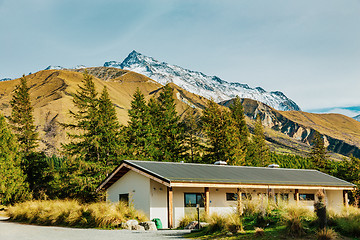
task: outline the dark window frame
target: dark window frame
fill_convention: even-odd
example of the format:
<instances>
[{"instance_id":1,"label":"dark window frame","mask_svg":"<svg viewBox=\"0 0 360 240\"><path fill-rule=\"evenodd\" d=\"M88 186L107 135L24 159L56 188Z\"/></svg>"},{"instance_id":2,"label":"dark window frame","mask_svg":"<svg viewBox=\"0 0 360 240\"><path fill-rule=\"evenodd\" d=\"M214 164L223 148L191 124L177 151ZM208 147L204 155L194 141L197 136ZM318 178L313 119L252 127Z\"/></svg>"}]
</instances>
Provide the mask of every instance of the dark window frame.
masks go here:
<instances>
[{"instance_id":1,"label":"dark window frame","mask_svg":"<svg viewBox=\"0 0 360 240\"><path fill-rule=\"evenodd\" d=\"M205 198L204 193L200 193L186 192L188 193L184 193L184 206L187 207L196 207L197 204L200 204L200 207L204 207L205 203ZM195 195L196 203L191 203L191 205L187 204L186 199L186 195L191 195L189 194ZM199 196L200 198L200 203L199 200Z\"/></svg>"},{"instance_id":2,"label":"dark window frame","mask_svg":"<svg viewBox=\"0 0 360 240\"><path fill-rule=\"evenodd\" d=\"M299 195L299 200L302 201L314 201L315 199L315 194L301 193Z\"/></svg>"},{"instance_id":3,"label":"dark window frame","mask_svg":"<svg viewBox=\"0 0 360 240\"><path fill-rule=\"evenodd\" d=\"M237 193L226 193L226 201L237 201L238 197L237 199ZM249 193L245 193L243 192L242 191L241 196L242 201L243 199L247 199L251 200L252 198L251 194Z\"/></svg>"},{"instance_id":4,"label":"dark window frame","mask_svg":"<svg viewBox=\"0 0 360 240\"><path fill-rule=\"evenodd\" d=\"M125 202L128 206L129 204L129 193L122 193L124 194L119 194L119 202Z\"/></svg>"}]
</instances>

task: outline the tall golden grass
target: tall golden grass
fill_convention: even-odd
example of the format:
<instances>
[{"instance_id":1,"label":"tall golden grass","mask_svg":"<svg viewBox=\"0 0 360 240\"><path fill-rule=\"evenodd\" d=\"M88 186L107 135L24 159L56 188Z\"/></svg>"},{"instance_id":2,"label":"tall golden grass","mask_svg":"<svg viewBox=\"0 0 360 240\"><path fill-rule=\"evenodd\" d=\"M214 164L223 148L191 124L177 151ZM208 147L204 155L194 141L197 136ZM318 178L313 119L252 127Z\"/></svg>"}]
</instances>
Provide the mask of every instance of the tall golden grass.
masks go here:
<instances>
[{"instance_id":1,"label":"tall golden grass","mask_svg":"<svg viewBox=\"0 0 360 240\"><path fill-rule=\"evenodd\" d=\"M111 228L120 226L121 223L131 219L136 219L140 221L146 221L147 219L144 213L135 210L133 206L128 206L121 202L117 204L114 204L103 202L88 204L81 204L75 200L53 200L49 201L40 200L36 201L29 201L17 204L8 208L7 213L11 220L15 221L45 225L62 226L81 227L90 228L94 227L101 228Z\"/></svg>"}]
</instances>

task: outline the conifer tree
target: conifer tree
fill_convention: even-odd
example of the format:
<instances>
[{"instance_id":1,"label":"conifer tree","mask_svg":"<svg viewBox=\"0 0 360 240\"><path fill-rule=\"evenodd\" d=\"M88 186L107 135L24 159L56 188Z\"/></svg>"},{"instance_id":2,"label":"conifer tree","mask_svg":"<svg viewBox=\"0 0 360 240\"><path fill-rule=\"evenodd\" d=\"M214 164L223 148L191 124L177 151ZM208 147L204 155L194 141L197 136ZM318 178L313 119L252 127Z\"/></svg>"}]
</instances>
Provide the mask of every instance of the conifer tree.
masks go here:
<instances>
[{"instance_id":1,"label":"conifer tree","mask_svg":"<svg viewBox=\"0 0 360 240\"><path fill-rule=\"evenodd\" d=\"M105 164L106 166L113 165L117 162L118 157L123 153L124 145L121 140L120 129L120 125L117 117L115 108L111 101L106 87L105 86L99 99L99 125L100 125L99 129L100 141L99 139L100 158Z\"/></svg>"},{"instance_id":2,"label":"conifer tree","mask_svg":"<svg viewBox=\"0 0 360 240\"><path fill-rule=\"evenodd\" d=\"M26 78L24 74L20 80L20 84L15 88L13 96L10 102L12 109L10 121L13 126L18 140L20 145L20 151L25 155L29 154L34 151L38 144L38 134L35 129L33 114L33 110L30 99L29 90Z\"/></svg>"},{"instance_id":3,"label":"conifer tree","mask_svg":"<svg viewBox=\"0 0 360 240\"><path fill-rule=\"evenodd\" d=\"M231 164L237 164L236 153L236 148L237 142L232 140L235 133L235 128L236 127L232 126L233 122L231 118L230 112L224 109L221 109L219 105L211 99L208 103L205 109L204 109L202 118L203 127L207 136L207 147L205 156L203 161L207 163L213 163L216 161L225 161Z\"/></svg>"},{"instance_id":4,"label":"conifer tree","mask_svg":"<svg viewBox=\"0 0 360 240\"><path fill-rule=\"evenodd\" d=\"M155 143L155 147L157 152L156 159L160 161L177 161L182 159L182 155L184 150L182 146L183 139L184 135L183 128L180 123L180 119L176 112L175 105L175 101L173 97L173 90L168 84L163 87L163 91L162 91L157 99L157 104L150 102L150 109L152 125L154 128L158 128L154 132L156 135L157 140Z\"/></svg>"},{"instance_id":5,"label":"conifer tree","mask_svg":"<svg viewBox=\"0 0 360 240\"><path fill-rule=\"evenodd\" d=\"M203 147L200 140L201 129L200 124L200 120L198 116L196 116L196 114L193 108L189 107L188 107L184 113L184 117L183 121L185 133L184 142L186 154L188 159L187 161L192 163L201 161L201 159Z\"/></svg>"},{"instance_id":6,"label":"conifer tree","mask_svg":"<svg viewBox=\"0 0 360 240\"><path fill-rule=\"evenodd\" d=\"M20 156L18 153L19 146L16 138L13 133L9 129L9 127L4 118L2 114L0 114L0 174L1 178L0 185L0 204L5 205L14 203L17 201L24 200L30 196L29 191L28 184L25 180L25 176L20 166Z\"/></svg>"},{"instance_id":7,"label":"conifer tree","mask_svg":"<svg viewBox=\"0 0 360 240\"><path fill-rule=\"evenodd\" d=\"M101 126L98 112L99 102L97 96L98 94L91 76L85 71L81 86L79 85L80 90L77 90L73 97L73 102L77 111L70 110L70 115L75 122L70 124L62 123L63 126L74 131L66 133L71 140L70 143L63 145L65 152L71 156L81 157L84 161L91 161L100 162L100 136Z\"/></svg>"},{"instance_id":8,"label":"conifer tree","mask_svg":"<svg viewBox=\"0 0 360 240\"><path fill-rule=\"evenodd\" d=\"M135 93L134 93L132 102L131 103L131 108L128 112L129 118L127 130L127 143L131 153L135 156L150 157L152 156L151 151L154 148L152 140L151 142L153 132L151 123L149 106L146 104L145 97L138 87ZM153 106L153 108L157 108L157 106Z\"/></svg>"},{"instance_id":9,"label":"conifer tree","mask_svg":"<svg viewBox=\"0 0 360 240\"><path fill-rule=\"evenodd\" d=\"M328 167L327 151L325 147L323 138L322 137L319 132L315 132L313 143L310 154L310 158L314 164L314 167L318 170L327 172L329 170Z\"/></svg>"},{"instance_id":10,"label":"conifer tree","mask_svg":"<svg viewBox=\"0 0 360 240\"><path fill-rule=\"evenodd\" d=\"M231 136L233 142L236 143L234 147L235 147L235 152L233 160L228 164L235 165L244 165L247 152L247 149L249 145L249 131L246 122L243 107L240 98L237 96L234 100L232 104L230 106L232 121L231 128L235 128L233 129L233 133Z\"/></svg>"},{"instance_id":11,"label":"conifer tree","mask_svg":"<svg viewBox=\"0 0 360 240\"><path fill-rule=\"evenodd\" d=\"M250 146L249 154L247 158L247 165L257 166L262 167L268 166L270 163L270 153L268 145L266 143L265 138L264 131L261 120L260 115L257 115L257 116L254 129L254 133L252 137L251 148Z\"/></svg>"},{"instance_id":12,"label":"conifer tree","mask_svg":"<svg viewBox=\"0 0 360 240\"><path fill-rule=\"evenodd\" d=\"M64 151L70 157L66 163L66 168L69 174L65 174L64 179L68 185L63 189L70 196L82 199L86 201L96 200L99 196L95 191L95 188L113 166L118 163L119 156L124 153L121 132L121 127L118 122L115 109L109 97L108 90L104 88L99 98L98 96L92 76L85 71L82 83L79 87L80 88L73 97L73 102L77 111L70 111L70 115L75 123L65 124L61 124L73 132L68 132L71 142L62 146Z\"/></svg>"},{"instance_id":13,"label":"conifer tree","mask_svg":"<svg viewBox=\"0 0 360 240\"><path fill-rule=\"evenodd\" d=\"M38 152L35 150L38 145L38 134L34 125L33 110L30 99L29 88L27 85L27 80L24 75L20 80L20 84L15 88L13 96L10 102L12 109L10 121L15 131L19 145L19 151L21 155L21 161L20 165L26 177L26 180L29 184L30 189L32 192L34 197L38 198L45 189L47 180L44 174L47 166L45 159L45 154L42 152Z\"/></svg>"},{"instance_id":14,"label":"conifer tree","mask_svg":"<svg viewBox=\"0 0 360 240\"><path fill-rule=\"evenodd\" d=\"M245 118L244 111L241 101L238 95L236 97L231 105L230 104L231 115L234 120L234 123L237 129L238 134L241 146L242 146L245 150L249 143L248 137L249 139L249 132Z\"/></svg>"}]
</instances>

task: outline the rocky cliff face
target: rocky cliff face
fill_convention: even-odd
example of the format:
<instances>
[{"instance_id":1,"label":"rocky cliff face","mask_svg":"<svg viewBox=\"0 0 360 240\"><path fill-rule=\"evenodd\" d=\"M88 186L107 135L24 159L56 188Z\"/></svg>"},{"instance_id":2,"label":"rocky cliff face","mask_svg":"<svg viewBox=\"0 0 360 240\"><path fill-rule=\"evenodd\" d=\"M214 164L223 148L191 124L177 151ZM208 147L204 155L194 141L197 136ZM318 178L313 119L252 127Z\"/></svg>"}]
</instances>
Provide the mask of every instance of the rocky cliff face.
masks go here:
<instances>
[{"instance_id":1,"label":"rocky cliff face","mask_svg":"<svg viewBox=\"0 0 360 240\"><path fill-rule=\"evenodd\" d=\"M312 125L316 126L316 123L310 119L308 120L313 124L306 124L300 123L288 117L283 114L285 112L278 111L272 108L267 105L260 102L249 99L242 99L242 103L244 108L244 114L250 118L255 119L258 114L260 115L263 125L274 130L282 133L309 146L311 145L314 137L315 132L318 131L324 138L324 142L329 151L343 155L348 156L352 155L356 157L360 157L360 148L356 145L351 142L338 138L335 134L322 132L311 126ZM267 135L269 142L276 141L277 137L275 136ZM225 106L230 106L232 100L219 103ZM334 130L336 127L334 124ZM342 116L345 118L347 116Z\"/></svg>"}]
</instances>

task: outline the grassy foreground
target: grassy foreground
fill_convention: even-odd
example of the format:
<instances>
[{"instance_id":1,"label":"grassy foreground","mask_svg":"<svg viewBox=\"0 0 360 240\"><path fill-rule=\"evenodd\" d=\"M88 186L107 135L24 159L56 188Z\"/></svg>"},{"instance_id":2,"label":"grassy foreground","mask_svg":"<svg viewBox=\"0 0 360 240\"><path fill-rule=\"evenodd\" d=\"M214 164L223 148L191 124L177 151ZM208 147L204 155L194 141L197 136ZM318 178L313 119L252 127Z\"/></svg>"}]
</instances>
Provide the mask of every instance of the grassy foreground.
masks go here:
<instances>
[{"instance_id":1,"label":"grassy foreground","mask_svg":"<svg viewBox=\"0 0 360 240\"><path fill-rule=\"evenodd\" d=\"M284 204L273 204L266 201L259 201L253 200L244 203L240 216L234 209L233 213L222 215L214 213L209 216L201 216L201 221L205 221L210 224L200 231L189 234L185 237L200 239L262 239L266 240L277 239L319 239L323 240L342 239L360 239L360 211L358 208L350 207L339 212L328 211L327 221L328 225L326 229L319 229L319 221L315 213L309 210L308 208L301 205ZM180 227L185 227L188 223L197 219L195 215L187 215L180 222Z\"/></svg>"},{"instance_id":2,"label":"grassy foreground","mask_svg":"<svg viewBox=\"0 0 360 240\"><path fill-rule=\"evenodd\" d=\"M56 200L46 201L40 200L38 201L29 201L21 203L8 207L7 214L12 222L13 221L42 225L61 226L92 228L112 228L119 227L120 224L130 219L136 219L139 221L147 221L146 217L142 212L135 210L132 206L128 206L121 202L117 204L112 204L103 202L88 204L81 204L77 201L73 200Z\"/></svg>"}]
</instances>

